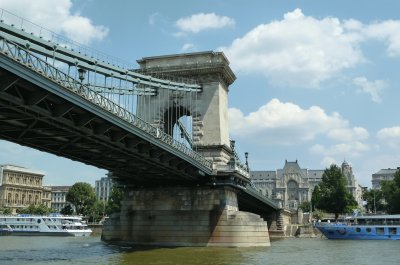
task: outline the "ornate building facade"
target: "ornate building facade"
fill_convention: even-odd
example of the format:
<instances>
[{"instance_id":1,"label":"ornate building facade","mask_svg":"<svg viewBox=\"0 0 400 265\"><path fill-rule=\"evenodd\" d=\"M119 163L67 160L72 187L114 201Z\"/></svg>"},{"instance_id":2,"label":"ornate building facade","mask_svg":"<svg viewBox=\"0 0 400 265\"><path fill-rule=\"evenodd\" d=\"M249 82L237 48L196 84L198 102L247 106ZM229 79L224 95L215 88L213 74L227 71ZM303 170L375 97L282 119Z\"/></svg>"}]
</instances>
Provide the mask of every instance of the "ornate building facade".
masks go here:
<instances>
[{"instance_id":1,"label":"ornate building facade","mask_svg":"<svg viewBox=\"0 0 400 265\"><path fill-rule=\"evenodd\" d=\"M20 209L33 205L37 206L42 204L48 207L51 207L51 190L43 187L42 183L44 175L44 173L35 170L27 169L23 167L12 165L0 165L0 208L10 208L14 214Z\"/></svg>"},{"instance_id":2,"label":"ornate building facade","mask_svg":"<svg viewBox=\"0 0 400 265\"><path fill-rule=\"evenodd\" d=\"M251 171L251 180L257 189L264 195L278 202L283 207L289 209L296 210L301 203L307 201L311 201L311 195L316 185L322 180L322 176L325 170L320 169L314 170L304 169L300 168L297 160L294 162L285 161L284 167L275 171ZM361 186L358 185L352 170L352 168L345 160L341 167L347 181L346 187L353 195L359 205L362 205L361 195L362 193Z\"/></svg>"}]
</instances>

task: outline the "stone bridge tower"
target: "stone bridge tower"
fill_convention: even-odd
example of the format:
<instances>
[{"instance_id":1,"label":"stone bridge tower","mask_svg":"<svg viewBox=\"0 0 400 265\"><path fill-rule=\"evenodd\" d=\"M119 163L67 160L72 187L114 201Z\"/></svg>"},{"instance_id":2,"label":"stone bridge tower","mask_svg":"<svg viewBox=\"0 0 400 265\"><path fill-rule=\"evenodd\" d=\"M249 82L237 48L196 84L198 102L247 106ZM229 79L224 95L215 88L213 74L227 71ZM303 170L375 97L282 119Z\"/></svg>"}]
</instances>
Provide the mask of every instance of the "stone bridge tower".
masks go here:
<instances>
[{"instance_id":1,"label":"stone bridge tower","mask_svg":"<svg viewBox=\"0 0 400 265\"><path fill-rule=\"evenodd\" d=\"M241 191L229 185L215 185L172 186L165 185L158 187L128 187L125 191L124 198L121 203L121 212L112 215L103 227L102 238L106 241L128 242L141 245L182 246L236 246L270 246L267 222L257 214L239 210L238 195ZM229 63L222 52L201 52L196 53L143 58L137 62L140 64L140 71L155 77L172 76L194 79L202 86L202 91L198 93L188 93L167 91L160 89L154 96L144 96L138 100L137 111L138 116L172 135L171 129L181 116L192 116L193 148L207 158L212 160L216 174L224 174L223 170L234 155L229 138L228 113L228 87L235 80L235 76L229 67ZM225 177L230 177L235 172L226 170Z\"/></svg>"},{"instance_id":2,"label":"stone bridge tower","mask_svg":"<svg viewBox=\"0 0 400 265\"><path fill-rule=\"evenodd\" d=\"M195 53L162 56L152 57L148 57L138 60L141 72L155 76L169 76L183 78L187 78L195 81L203 87L201 93L186 93L177 91L173 92L159 89L157 95L138 101L137 113L139 117L145 117L145 120L171 134L171 128L182 115L192 116L193 144L193 149L212 161L216 166L221 165L226 165L233 154L231 149L229 135L228 104L228 86L233 83L236 78L229 66L229 62L222 52L199 52ZM156 107L161 105L161 109Z\"/></svg>"}]
</instances>

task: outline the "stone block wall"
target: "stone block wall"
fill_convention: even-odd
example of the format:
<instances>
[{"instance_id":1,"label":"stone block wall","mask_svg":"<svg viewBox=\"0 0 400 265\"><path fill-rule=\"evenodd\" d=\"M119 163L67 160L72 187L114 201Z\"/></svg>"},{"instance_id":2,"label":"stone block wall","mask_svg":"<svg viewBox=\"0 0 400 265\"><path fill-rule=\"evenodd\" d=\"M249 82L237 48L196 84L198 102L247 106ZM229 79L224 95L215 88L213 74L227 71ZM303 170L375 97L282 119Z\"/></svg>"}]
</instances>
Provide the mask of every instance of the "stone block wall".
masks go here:
<instances>
[{"instance_id":1,"label":"stone block wall","mask_svg":"<svg viewBox=\"0 0 400 265\"><path fill-rule=\"evenodd\" d=\"M122 204L121 213L113 216L104 224L102 236L102 240L120 242L138 245L171 246L226 246L230 247L251 246L270 246L267 223L258 215L238 210L237 199L235 191L229 188L192 188L170 187L155 189L139 189L128 191Z\"/></svg>"}]
</instances>

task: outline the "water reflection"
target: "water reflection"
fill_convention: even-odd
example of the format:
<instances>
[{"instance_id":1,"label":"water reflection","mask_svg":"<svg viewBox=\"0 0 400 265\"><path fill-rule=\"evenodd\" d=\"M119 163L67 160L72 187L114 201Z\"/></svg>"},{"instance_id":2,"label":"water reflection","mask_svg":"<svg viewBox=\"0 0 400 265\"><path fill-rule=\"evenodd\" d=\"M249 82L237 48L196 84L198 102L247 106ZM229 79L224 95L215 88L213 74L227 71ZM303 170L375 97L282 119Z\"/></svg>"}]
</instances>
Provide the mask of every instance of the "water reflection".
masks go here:
<instances>
[{"instance_id":1,"label":"water reflection","mask_svg":"<svg viewBox=\"0 0 400 265\"><path fill-rule=\"evenodd\" d=\"M186 247L184 248L164 248L143 250L137 249L132 249L124 252L121 256L121 258L118 264L122 265L135 264L162 265L169 265L173 264L178 265L186 265L190 264L195 265L206 265L210 264L217 265L232 265L253 264L248 258L248 252L257 252L267 249L265 248L219 248L198 248Z\"/></svg>"},{"instance_id":2,"label":"water reflection","mask_svg":"<svg viewBox=\"0 0 400 265\"><path fill-rule=\"evenodd\" d=\"M83 264L108 265L128 265L132 264L139 265L143 264L150 265L178 265L182 264L189 265L239 265L294 264L298 265L313 264L397 264L400 259L400 241L365 241L327 240L323 238L308 239L304 238L292 238L271 242L271 247L247 248L197 248L191 247L183 248L142 248L112 245L101 242L99 237L76 238L0 236L0 265L18 265L22 264L39 265L54 264L58 265Z\"/></svg>"}]
</instances>

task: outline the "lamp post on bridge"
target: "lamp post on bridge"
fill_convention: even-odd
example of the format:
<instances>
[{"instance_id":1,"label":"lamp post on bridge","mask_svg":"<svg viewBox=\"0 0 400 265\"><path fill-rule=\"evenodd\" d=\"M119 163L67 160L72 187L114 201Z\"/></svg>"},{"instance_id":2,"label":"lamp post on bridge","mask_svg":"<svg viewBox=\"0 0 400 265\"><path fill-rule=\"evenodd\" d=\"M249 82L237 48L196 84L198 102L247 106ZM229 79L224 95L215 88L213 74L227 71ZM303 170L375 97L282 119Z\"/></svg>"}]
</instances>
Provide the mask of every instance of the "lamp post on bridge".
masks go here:
<instances>
[{"instance_id":1,"label":"lamp post on bridge","mask_svg":"<svg viewBox=\"0 0 400 265\"><path fill-rule=\"evenodd\" d=\"M84 92L83 91L83 82L85 78L86 70L82 68L78 68L78 77L80 81L79 92L80 93Z\"/></svg>"},{"instance_id":2,"label":"lamp post on bridge","mask_svg":"<svg viewBox=\"0 0 400 265\"><path fill-rule=\"evenodd\" d=\"M245 163L247 171L248 173L249 171L248 156L250 154L247 152L245 152L245 159L246 159Z\"/></svg>"},{"instance_id":3,"label":"lamp post on bridge","mask_svg":"<svg viewBox=\"0 0 400 265\"><path fill-rule=\"evenodd\" d=\"M78 77L82 84L83 84L83 80L85 79L86 70L82 68L79 68L78 70L78 74L79 76Z\"/></svg>"}]
</instances>

